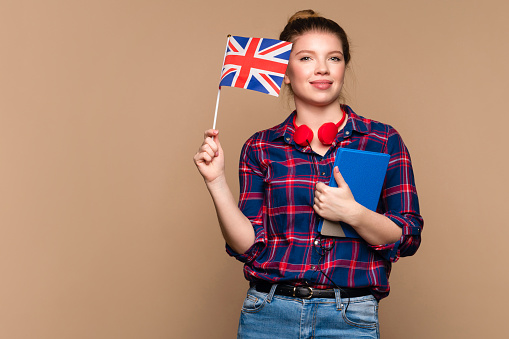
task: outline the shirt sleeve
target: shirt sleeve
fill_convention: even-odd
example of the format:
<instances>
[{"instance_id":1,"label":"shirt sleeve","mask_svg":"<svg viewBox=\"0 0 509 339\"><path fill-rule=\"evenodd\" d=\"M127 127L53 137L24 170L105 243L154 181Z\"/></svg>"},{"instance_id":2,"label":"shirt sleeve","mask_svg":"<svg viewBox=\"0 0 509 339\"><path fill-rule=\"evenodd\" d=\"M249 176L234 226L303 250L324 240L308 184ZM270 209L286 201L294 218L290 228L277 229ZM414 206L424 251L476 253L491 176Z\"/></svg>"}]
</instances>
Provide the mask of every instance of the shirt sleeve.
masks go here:
<instances>
[{"instance_id":1,"label":"shirt sleeve","mask_svg":"<svg viewBox=\"0 0 509 339\"><path fill-rule=\"evenodd\" d=\"M420 214L418 198L416 189L411 161L409 153L400 136L394 128L389 126L388 136L387 151L391 156L388 167L385 182L381 196L381 202L378 207L378 212L384 215L390 219L397 225L402 228L402 236L398 241L392 244L380 245L370 245L370 247L387 260L395 263L400 257L413 255L419 247L421 240L421 234L423 226L423 219Z\"/></svg>"},{"instance_id":2,"label":"shirt sleeve","mask_svg":"<svg viewBox=\"0 0 509 339\"><path fill-rule=\"evenodd\" d=\"M266 169L261 158L261 149L257 149L256 134L246 142L241 152L239 167L240 195L239 200L239 208L250 221L255 231L255 240L253 244L245 253L241 254L237 253L226 243L226 250L229 255L234 257L241 262L248 263L256 259L266 246L266 233L264 227L265 206L264 203L264 193L265 189L264 176Z\"/></svg>"}]
</instances>

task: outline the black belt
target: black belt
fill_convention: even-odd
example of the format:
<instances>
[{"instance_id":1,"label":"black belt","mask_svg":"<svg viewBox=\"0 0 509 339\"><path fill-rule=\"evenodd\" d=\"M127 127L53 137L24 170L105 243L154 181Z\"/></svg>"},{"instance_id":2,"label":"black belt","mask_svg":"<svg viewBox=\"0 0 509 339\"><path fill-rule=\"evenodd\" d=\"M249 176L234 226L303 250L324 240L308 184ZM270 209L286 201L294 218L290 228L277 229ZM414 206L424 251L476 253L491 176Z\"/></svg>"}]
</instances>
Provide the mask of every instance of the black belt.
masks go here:
<instances>
[{"instance_id":1,"label":"black belt","mask_svg":"<svg viewBox=\"0 0 509 339\"><path fill-rule=\"evenodd\" d=\"M274 293L277 295L296 297L305 299L316 298L335 298L335 289L318 289L307 286L280 285L278 284ZM369 288L340 288L340 294L342 298L351 298L364 296L372 294ZM273 285L269 283L260 283L258 282L253 284L258 292L269 293Z\"/></svg>"}]
</instances>

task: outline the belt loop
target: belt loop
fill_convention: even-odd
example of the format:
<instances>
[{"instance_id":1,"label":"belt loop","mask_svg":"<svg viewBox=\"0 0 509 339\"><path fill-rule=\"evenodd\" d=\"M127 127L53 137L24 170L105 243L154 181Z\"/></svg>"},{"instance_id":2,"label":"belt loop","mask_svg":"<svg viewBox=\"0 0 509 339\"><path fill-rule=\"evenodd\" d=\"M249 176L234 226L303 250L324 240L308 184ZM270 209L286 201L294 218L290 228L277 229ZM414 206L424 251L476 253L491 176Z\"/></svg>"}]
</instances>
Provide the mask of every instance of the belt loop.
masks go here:
<instances>
[{"instance_id":1,"label":"belt loop","mask_svg":"<svg viewBox=\"0 0 509 339\"><path fill-rule=\"evenodd\" d=\"M272 284L271 289L269 293L267 298L267 302L270 303L275 293L276 289L278 285L276 284Z\"/></svg>"},{"instance_id":2,"label":"belt loop","mask_svg":"<svg viewBox=\"0 0 509 339\"><path fill-rule=\"evenodd\" d=\"M342 306L341 294L339 289L334 289L335 294L336 306L338 311L340 311L341 310L343 305Z\"/></svg>"}]
</instances>

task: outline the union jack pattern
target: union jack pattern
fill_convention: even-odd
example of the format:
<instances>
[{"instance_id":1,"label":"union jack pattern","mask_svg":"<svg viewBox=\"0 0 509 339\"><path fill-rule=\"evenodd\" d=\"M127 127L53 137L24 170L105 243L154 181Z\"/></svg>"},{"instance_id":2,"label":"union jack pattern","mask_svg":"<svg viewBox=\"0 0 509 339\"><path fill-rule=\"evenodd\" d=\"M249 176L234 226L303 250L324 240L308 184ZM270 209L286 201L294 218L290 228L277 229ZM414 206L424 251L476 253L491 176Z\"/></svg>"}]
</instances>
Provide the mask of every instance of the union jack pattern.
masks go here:
<instances>
[{"instance_id":1,"label":"union jack pattern","mask_svg":"<svg viewBox=\"0 0 509 339\"><path fill-rule=\"evenodd\" d=\"M226 86L243 88L257 91L275 96L279 96L280 91L286 69L288 64L292 43L273 39L257 38L250 38L235 36L231 36L228 40L226 53L221 75L220 86Z\"/></svg>"}]
</instances>

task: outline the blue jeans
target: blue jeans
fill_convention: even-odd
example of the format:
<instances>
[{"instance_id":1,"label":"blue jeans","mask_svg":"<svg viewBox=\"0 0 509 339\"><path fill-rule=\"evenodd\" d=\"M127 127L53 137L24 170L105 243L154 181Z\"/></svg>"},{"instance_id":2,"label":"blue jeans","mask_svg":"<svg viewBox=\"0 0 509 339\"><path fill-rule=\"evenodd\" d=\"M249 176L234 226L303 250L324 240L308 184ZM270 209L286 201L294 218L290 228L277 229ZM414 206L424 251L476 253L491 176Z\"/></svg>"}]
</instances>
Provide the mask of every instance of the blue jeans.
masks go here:
<instances>
[{"instance_id":1,"label":"blue jeans","mask_svg":"<svg viewBox=\"0 0 509 339\"><path fill-rule=\"evenodd\" d=\"M379 338L378 313L378 302L372 295L347 299L341 299L339 290L336 290L336 298L320 298L304 299L284 296L274 295L276 285L273 285L269 293L258 292L253 288L249 289L243 305L240 318L237 338L244 339L271 339L338 338Z\"/></svg>"}]
</instances>

